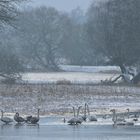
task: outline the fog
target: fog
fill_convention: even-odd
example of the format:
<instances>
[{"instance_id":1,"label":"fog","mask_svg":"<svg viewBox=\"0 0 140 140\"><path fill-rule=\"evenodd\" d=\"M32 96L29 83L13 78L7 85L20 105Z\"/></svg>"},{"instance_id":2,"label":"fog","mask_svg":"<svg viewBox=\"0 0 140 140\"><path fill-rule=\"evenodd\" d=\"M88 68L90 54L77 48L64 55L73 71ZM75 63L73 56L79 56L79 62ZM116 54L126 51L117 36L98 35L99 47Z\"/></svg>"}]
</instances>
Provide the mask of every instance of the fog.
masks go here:
<instances>
[{"instance_id":1,"label":"fog","mask_svg":"<svg viewBox=\"0 0 140 140\"><path fill-rule=\"evenodd\" d=\"M0 140L52 140L93 140L129 140L140 140L140 59L140 0L0 0L0 114Z\"/></svg>"},{"instance_id":2,"label":"fog","mask_svg":"<svg viewBox=\"0 0 140 140\"><path fill-rule=\"evenodd\" d=\"M87 10L92 0L31 0L28 4L28 5L33 6L35 7L44 5L49 6L55 7L57 10L63 11L67 11L67 12L71 11L71 10L76 8L79 7L85 11Z\"/></svg>"}]
</instances>

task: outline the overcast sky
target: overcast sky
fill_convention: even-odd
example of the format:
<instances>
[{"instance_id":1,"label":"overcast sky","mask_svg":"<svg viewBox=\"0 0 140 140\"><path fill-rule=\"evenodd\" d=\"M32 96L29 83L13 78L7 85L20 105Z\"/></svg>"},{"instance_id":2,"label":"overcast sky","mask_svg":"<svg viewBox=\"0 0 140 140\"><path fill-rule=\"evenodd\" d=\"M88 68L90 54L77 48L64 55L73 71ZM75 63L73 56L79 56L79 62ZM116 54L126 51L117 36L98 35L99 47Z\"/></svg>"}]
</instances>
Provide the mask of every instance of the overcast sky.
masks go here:
<instances>
[{"instance_id":1,"label":"overcast sky","mask_svg":"<svg viewBox=\"0 0 140 140\"><path fill-rule=\"evenodd\" d=\"M63 11L67 11L67 12L71 11L71 10L76 8L79 7L85 11L89 6L92 0L31 0L32 2L31 1L29 5L34 6L39 6L43 5L55 7L57 9Z\"/></svg>"}]
</instances>

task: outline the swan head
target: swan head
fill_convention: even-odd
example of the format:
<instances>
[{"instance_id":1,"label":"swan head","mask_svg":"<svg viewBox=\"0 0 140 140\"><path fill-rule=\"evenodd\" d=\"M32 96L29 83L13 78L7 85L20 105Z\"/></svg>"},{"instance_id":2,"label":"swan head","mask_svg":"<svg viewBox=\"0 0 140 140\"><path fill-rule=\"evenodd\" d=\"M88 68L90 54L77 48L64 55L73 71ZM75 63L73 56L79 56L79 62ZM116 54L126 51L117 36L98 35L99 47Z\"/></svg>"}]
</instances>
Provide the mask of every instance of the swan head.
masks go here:
<instances>
[{"instance_id":1,"label":"swan head","mask_svg":"<svg viewBox=\"0 0 140 140\"><path fill-rule=\"evenodd\" d=\"M17 111L15 115L18 116L19 116L19 113Z\"/></svg>"}]
</instances>

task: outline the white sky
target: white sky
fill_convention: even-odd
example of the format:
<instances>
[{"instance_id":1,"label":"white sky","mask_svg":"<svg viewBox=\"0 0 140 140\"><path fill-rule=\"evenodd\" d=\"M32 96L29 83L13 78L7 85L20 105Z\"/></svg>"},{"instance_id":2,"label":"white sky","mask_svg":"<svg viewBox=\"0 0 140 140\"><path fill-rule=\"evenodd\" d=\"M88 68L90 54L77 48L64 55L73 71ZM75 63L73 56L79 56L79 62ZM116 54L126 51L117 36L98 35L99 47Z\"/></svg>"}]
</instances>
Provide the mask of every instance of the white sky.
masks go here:
<instances>
[{"instance_id":1,"label":"white sky","mask_svg":"<svg viewBox=\"0 0 140 140\"><path fill-rule=\"evenodd\" d=\"M39 6L43 5L55 7L57 9L61 11L67 11L67 12L71 11L71 10L76 8L79 7L85 11L86 11L90 4L92 0L29 0L33 2L29 2L30 4L28 5L33 6ZM97 1L99 0L95 0Z\"/></svg>"}]
</instances>

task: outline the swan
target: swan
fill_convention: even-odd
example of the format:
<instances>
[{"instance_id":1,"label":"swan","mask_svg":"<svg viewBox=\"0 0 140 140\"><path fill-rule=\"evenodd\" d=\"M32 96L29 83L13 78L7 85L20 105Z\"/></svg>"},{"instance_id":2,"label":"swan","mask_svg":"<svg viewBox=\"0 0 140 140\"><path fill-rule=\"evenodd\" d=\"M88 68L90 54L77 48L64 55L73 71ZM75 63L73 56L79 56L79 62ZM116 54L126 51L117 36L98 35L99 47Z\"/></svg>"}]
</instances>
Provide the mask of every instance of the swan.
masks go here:
<instances>
[{"instance_id":1,"label":"swan","mask_svg":"<svg viewBox=\"0 0 140 140\"><path fill-rule=\"evenodd\" d=\"M37 112L37 117L31 117L30 121L28 121L32 124L35 124L39 122L40 118L39 113L40 113L40 109L38 109Z\"/></svg>"},{"instance_id":2,"label":"swan","mask_svg":"<svg viewBox=\"0 0 140 140\"><path fill-rule=\"evenodd\" d=\"M130 109L129 108L125 110L127 110L127 113L128 119L131 118L133 118L133 121L136 121L134 122L138 121L138 117L140 117L136 114L134 114L130 115Z\"/></svg>"},{"instance_id":3,"label":"swan","mask_svg":"<svg viewBox=\"0 0 140 140\"><path fill-rule=\"evenodd\" d=\"M24 118L20 117L18 111L14 116L14 120L18 123L22 123L26 121Z\"/></svg>"},{"instance_id":4,"label":"swan","mask_svg":"<svg viewBox=\"0 0 140 140\"><path fill-rule=\"evenodd\" d=\"M89 107L87 104L88 117L89 121L97 121L97 116L96 115L92 115L91 117Z\"/></svg>"},{"instance_id":5,"label":"swan","mask_svg":"<svg viewBox=\"0 0 140 140\"><path fill-rule=\"evenodd\" d=\"M75 125L76 121L75 108L76 107L72 107L73 109L74 117L68 121L68 124L73 125Z\"/></svg>"},{"instance_id":6,"label":"swan","mask_svg":"<svg viewBox=\"0 0 140 140\"><path fill-rule=\"evenodd\" d=\"M118 118L117 113L116 115L116 111L117 110L113 109L109 111L113 113L112 120L114 123L115 124L119 124L122 125L120 124L125 125L125 121L124 118Z\"/></svg>"},{"instance_id":7,"label":"swan","mask_svg":"<svg viewBox=\"0 0 140 140\"><path fill-rule=\"evenodd\" d=\"M86 113L87 109L87 104L85 102L84 111L84 115L82 117L83 121L85 121L86 123L87 115Z\"/></svg>"},{"instance_id":8,"label":"swan","mask_svg":"<svg viewBox=\"0 0 140 140\"><path fill-rule=\"evenodd\" d=\"M124 115L123 118L118 118L117 113L116 115L116 110L115 109L111 109L113 110L110 110L113 114L112 122L113 120L114 124L112 125L124 125L131 126L129 125L133 126L134 124L134 122L129 122L124 119Z\"/></svg>"},{"instance_id":9,"label":"swan","mask_svg":"<svg viewBox=\"0 0 140 140\"><path fill-rule=\"evenodd\" d=\"M116 115L116 111L117 110L113 109L109 111L113 113L113 116L112 121L115 122L126 122L125 117L124 119L124 114L123 117L118 117L117 113Z\"/></svg>"},{"instance_id":10,"label":"swan","mask_svg":"<svg viewBox=\"0 0 140 140\"><path fill-rule=\"evenodd\" d=\"M1 116L1 121L5 123L6 124L12 123L13 121L11 118L7 117L3 117L4 112L3 111L2 109L1 112L2 115Z\"/></svg>"},{"instance_id":11,"label":"swan","mask_svg":"<svg viewBox=\"0 0 140 140\"><path fill-rule=\"evenodd\" d=\"M66 120L64 116L63 121L65 124L66 122Z\"/></svg>"},{"instance_id":12,"label":"swan","mask_svg":"<svg viewBox=\"0 0 140 140\"><path fill-rule=\"evenodd\" d=\"M77 115L76 117L75 111L75 107L73 107L73 109L74 117L67 122L69 125L77 125L82 123L83 119L81 118L77 118L79 117L79 113L81 106L78 108Z\"/></svg>"},{"instance_id":13,"label":"swan","mask_svg":"<svg viewBox=\"0 0 140 140\"><path fill-rule=\"evenodd\" d=\"M82 107L81 105L79 108L78 106L77 117L77 123L81 124L84 120L82 117L79 117L80 110Z\"/></svg>"},{"instance_id":14,"label":"swan","mask_svg":"<svg viewBox=\"0 0 140 140\"><path fill-rule=\"evenodd\" d=\"M26 123L30 122L30 121L32 117L33 116L27 116L25 122L26 120Z\"/></svg>"}]
</instances>

